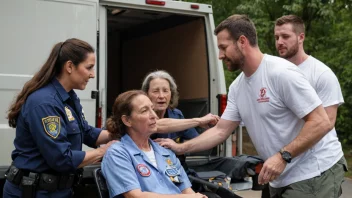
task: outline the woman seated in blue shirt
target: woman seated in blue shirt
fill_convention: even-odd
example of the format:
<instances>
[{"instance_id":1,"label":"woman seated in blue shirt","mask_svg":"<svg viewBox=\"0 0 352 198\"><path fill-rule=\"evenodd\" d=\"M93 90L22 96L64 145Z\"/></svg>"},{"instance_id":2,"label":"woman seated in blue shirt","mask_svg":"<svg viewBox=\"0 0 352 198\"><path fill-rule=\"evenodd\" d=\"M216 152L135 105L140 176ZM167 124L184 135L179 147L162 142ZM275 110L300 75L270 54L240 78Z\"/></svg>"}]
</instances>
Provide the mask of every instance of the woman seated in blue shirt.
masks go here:
<instances>
[{"instance_id":1,"label":"woman seated in blue shirt","mask_svg":"<svg viewBox=\"0 0 352 198\"><path fill-rule=\"evenodd\" d=\"M113 106L113 114L107 121L107 129L112 133L114 133L121 137L121 141L114 144L107 151L102 163L102 171L108 185L110 197L155 197L196 198L206 198L207 196L194 192L191 188L190 182L183 168L173 152L160 146L149 139L150 135L156 132L157 128L156 124L157 116L153 110L153 104L143 91L135 91L126 92L119 95Z\"/></svg>"}]
</instances>

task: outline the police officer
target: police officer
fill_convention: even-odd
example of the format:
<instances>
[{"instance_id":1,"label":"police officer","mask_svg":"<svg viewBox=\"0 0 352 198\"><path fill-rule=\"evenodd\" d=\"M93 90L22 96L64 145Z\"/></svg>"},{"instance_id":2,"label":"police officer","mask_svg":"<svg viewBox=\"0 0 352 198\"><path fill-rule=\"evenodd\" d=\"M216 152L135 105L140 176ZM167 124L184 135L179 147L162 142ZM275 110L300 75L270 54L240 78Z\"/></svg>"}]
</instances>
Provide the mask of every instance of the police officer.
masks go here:
<instances>
[{"instance_id":1,"label":"police officer","mask_svg":"<svg viewBox=\"0 0 352 198\"><path fill-rule=\"evenodd\" d=\"M93 48L87 43L78 39L69 39L64 42L57 43L53 48L49 57L39 71L26 83L14 102L10 107L8 115L9 125L17 130L14 142L15 149L12 153L13 162L6 174L7 180L4 186L3 197L72 197L72 186L78 181L82 174L78 170L84 166L99 161L104 155L106 150L112 143L113 136L108 131L92 127L86 121L80 101L73 89L85 90L88 80L95 77L94 67L95 63L95 56ZM82 143L94 148L101 144L107 145L88 151L82 151Z\"/></svg>"}]
</instances>

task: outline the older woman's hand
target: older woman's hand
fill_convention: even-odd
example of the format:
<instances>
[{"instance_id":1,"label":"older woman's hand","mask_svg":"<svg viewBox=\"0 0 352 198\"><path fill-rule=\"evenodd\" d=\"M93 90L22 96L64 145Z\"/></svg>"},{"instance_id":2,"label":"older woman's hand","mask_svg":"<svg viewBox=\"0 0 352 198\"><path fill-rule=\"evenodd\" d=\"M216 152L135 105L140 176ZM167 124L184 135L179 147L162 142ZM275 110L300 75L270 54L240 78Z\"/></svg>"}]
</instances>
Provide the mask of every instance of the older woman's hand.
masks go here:
<instances>
[{"instance_id":1,"label":"older woman's hand","mask_svg":"<svg viewBox=\"0 0 352 198\"><path fill-rule=\"evenodd\" d=\"M215 115L210 113L208 114L207 115L200 118L199 117L200 121L200 125L199 126L206 129L213 126L217 124L217 123L220 119L221 118L217 115Z\"/></svg>"}]
</instances>

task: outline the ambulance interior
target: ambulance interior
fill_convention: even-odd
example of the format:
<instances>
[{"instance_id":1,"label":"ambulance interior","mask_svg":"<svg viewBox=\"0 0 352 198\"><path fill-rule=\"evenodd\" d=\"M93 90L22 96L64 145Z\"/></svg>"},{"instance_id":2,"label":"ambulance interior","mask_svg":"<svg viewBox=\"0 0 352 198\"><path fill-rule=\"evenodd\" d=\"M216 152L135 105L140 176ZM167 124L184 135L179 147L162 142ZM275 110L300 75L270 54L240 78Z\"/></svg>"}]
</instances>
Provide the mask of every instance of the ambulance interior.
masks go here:
<instances>
[{"instance_id":1,"label":"ambulance interior","mask_svg":"<svg viewBox=\"0 0 352 198\"><path fill-rule=\"evenodd\" d=\"M131 89L140 89L144 77L150 72L157 70L164 70L170 73L174 78L178 87L180 97L179 104L177 108L181 110L186 118L200 117L206 115L209 111L209 68L207 52L207 46L204 19L200 17L141 10L128 10L117 8L107 8L107 49L108 53L107 58L107 114L110 115L113 103L118 94ZM217 149L213 148L210 155L217 155ZM203 155L209 155L210 151L205 151ZM202 128L197 130L202 133Z\"/></svg>"}]
</instances>

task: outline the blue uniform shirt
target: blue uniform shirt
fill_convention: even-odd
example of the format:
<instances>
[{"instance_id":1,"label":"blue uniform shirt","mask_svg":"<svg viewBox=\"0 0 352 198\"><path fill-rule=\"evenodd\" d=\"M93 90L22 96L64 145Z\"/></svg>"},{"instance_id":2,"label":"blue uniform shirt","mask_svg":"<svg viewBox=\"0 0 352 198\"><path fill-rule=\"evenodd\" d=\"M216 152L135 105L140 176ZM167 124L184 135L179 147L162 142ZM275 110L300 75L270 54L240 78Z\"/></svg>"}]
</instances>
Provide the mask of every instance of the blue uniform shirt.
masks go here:
<instances>
[{"instance_id":1,"label":"blue uniform shirt","mask_svg":"<svg viewBox=\"0 0 352 198\"><path fill-rule=\"evenodd\" d=\"M74 172L82 162L86 154L82 149L82 142L91 147L95 147L96 141L102 129L90 127L85 119L80 101L76 94L73 90L67 93L55 77L48 85L32 93L27 99L24 105L22 106L21 111L17 120L16 135L14 142L15 149L12 153L12 158L16 167L21 169L25 169L39 173L53 170L57 172L64 173Z\"/></svg>"},{"instance_id":2,"label":"blue uniform shirt","mask_svg":"<svg viewBox=\"0 0 352 198\"><path fill-rule=\"evenodd\" d=\"M184 189L191 187L191 184L186 174L179 161L171 150L166 149L162 147L150 140L149 141L154 151L157 164L157 168L153 166L148 157L141 151L130 137L127 134L122 137L120 142L114 143L107 151L102 162L102 172L106 180L109 189L110 197L114 197L123 193L136 189L140 189L144 192L152 192L162 194L181 194ZM179 173L178 177L182 182L178 184L174 184L171 179L167 174L172 174L172 171Z\"/></svg>"},{"instance_id":3,"label":"blue uniform shirt","mask_svg":"<svg viewBox=\"0 0 352 198\"><path fill-rule=\"evenodd\" d=\"M165 134L155 134L151 137L156 138L169 138L175 140L176 142L180 142L178 141L177 141L180 137L181 142L184 140L189 140L194 138L198 136L199 135L195 128L191 128L183 131ZM167 111L166 115L165 113L165 118L184 119L184 117L182 113L179 109L172 109L168 108Z\"/></svg>"}]
</instances>

